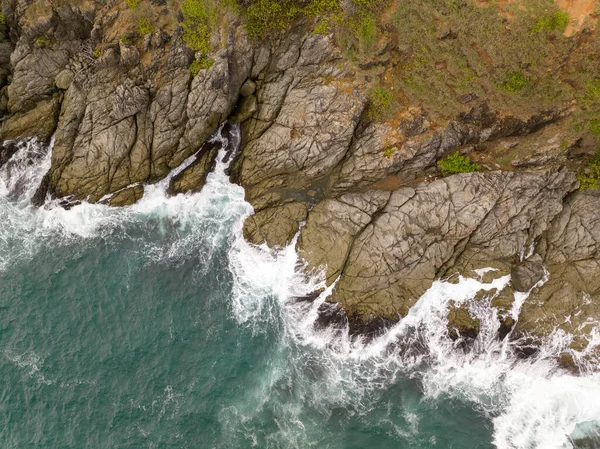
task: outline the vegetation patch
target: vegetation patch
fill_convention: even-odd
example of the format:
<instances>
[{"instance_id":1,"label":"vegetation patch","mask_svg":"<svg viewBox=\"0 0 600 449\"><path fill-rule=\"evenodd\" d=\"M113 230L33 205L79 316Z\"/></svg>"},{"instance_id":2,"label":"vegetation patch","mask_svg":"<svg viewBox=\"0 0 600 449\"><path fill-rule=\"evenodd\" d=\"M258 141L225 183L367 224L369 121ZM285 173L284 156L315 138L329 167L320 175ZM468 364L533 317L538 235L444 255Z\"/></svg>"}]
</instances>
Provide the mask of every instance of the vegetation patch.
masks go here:
<instances>
[{"instance_id":1,"label":"vegetation patch","mask_svg":"<svg viewBox=\"0 0 600 449\"><path fill-rule=\"evenodd\" d=\"M492 109L531 114L538 108L554 108L573 98L573 90L579 85L570 78L581 78L581 73L574 73L574 77L564 76L567 67L562 64L572 51L568 38L556 32L532 32L541 17L542 28L559 29L564 20L552 0L538 0L531 2L479 2L472 0L416 0L395 2L385 33L391 37L389 47L401 56L394 74L402 83L406 94L412 103L426 105L442 114L452 114L464 107L459 98L466 96L485 98Z\"/></svg>"},{"instance_id":2,"label":"vegetation patch","mask_svg":"<svg viewBox=\"0 0 600 449\"><path fill-rule=\"evenodd\" d=\"M393 95L391 91L383 87L374 87L369 92L369 103L367 113L369 117L373 119L382 118L391 110L393 99Z\"/></svg>"},{"instance_id":3,"label":"vegetation patch","mask_svg":"<svg viewBox=\"0 0 600 449\"><path fill-rule=\"evenodd\" d=\"M44 48L53 46L55 42L52 40L42 36L41 36L37 38L35 42L36 46L41 47L39 48Z\"/></svg>"},{"instance_id":4,"label":"vegetation patch","mask_svg":"<svg viewBox=\"0 0 600 449\"><path fill-rule=\"evenodd\" d=\"M139 33L141 36L145 36L154 32L154 25L152 21L150 19L146 18L140 18L138 22L138 29Z\"/></svg>"},{"instance_id":5,"label":"vegetation patch","mask_svg":"<svg viewBox=\"0 0 600 449\"><path fill-rule=\"evenodd\" d=\"M140 0L126 0L126 3L129 8L134 10L137 9L140 3Z\"/></svg>"},{"instance_id":6,"label":"vegetation patch","mask_svg":"<svg viewBox=\"0 0 600 449\"><path fill-rule=\"evenodd\" d=\"M190 71L194 77L202 70L208 70L214 64L214 60L204 55L199 59L193 61L190 66Z\"/></svg>"},{"instance_id":7,"label":"vegetation patch","mask_svg":"<svg viewBox=\"0 0 600 449\"><path fill-rule=\"evenodd\" d=\"M180 7L184 18L183 23L184 33L183 38L186 44L191 50L209 53L210 49L210 37L211 31L216 23L217 11L212 0L184 0Z\"/></svg>"},{"instance_id":8,"label":"vegetation patch","mask_svg":"<svg viewBox=\"0 0 600 449\"><path fill-rule=\"evenodd\" d=\"M468 156L461 156L458 150L454 154L450 155L446 158L438 161L437 164L441 171L443 176L447 176L460 173L470 173L475 172L480 168L477 164L472 162Z\"/></svg>"},{"instance_id":9,"label":"vegetation patch","mask_svg":"<svg viewBox=\"0 0 600 449\"><path fill-rule=\"evenodd\" d=\"M591 133L596 136L600 136L600 119L597 118L591 119L588 124L588 128L590 132Z\"/></svg>"},{"instance_id":10,"label":"vegetation patch","mask_svg":"<svg viewBox=\"0 0 600 449\"><path fill-rule=\"evenodd\" d=\"M377 18L376 11L381 10L388 4L390 0L351 0L347 1L333 0L311 0L303 2L296 0L251 0L247 2L241 2L244 6L242 11L246 21L246 27L249 35L253 37L262 38L270 34L286 31L296 19L302 17L314 20L315 24L314 33L319 34L327 34L338 30L337 37L346 43L358 42L360 47L366 47L374 43L377 31Z\"/></svg>"},{"instance_id":11,"label":"vegetation patch","mask_svg":"<svg viewBox=\"0 0 600 449\"><path fill-rule=\"evenodd\" d=\"M569 22L570 18L568 13L560 10L555 12L555 13L548 17L542 17L537 20L532 30L535 33L545 32L549 32L556 31L554 32L564 33Z\"/></svg>"},{"instance_id":12,"label":"vegetation patch","mask_svg":"<svg viewBox=\"0 0 600 449\"><path fill-rule=\"evenodd\" d=\"M600 151L598 151L593 157L588 160L586 166L577 176L580 183L579 190L596 189L599 187L600 175Z\"/></svg>"},{"instance_id":13,"label":"vegetation patch","mask_svg":"<svg viewBox=\"0 0 600 449\"><path fill-rule=\"evenodd\" d=\"M6 19L3 13L1 11L0 14L0 25L5 25L6 23Z\"/></svg>"},{"instance_id":14,"label":"vegetation patch","mask_svg":"<svg viewBox=\"0 0 600 449\"><path fill-rule=\"evenodd\" d=\"M589 106L600 99L600 78L593 78L592 80L588 80L585 84L585 90L582 99L582 103L587 106Z\"/></svg>"},{"instance_id":15,"label":"vegetation patch","mask_svg":"<svg viewBox=\"0 0 600 449\"><path fill-rule=\"evenodd\" d=\"M293 21L300 13L301 9L296 3L291 1L265 0L253 0L245 10L246 22L246 27L249 35L253 37L264 37L270 33L282 31L288 29Z\"/></svg>"},{"instance_id":16,"label":"vegetation patch","mask_svg":"<svg viewBox=\"0 0 600 449\"><path fill-rule=\"evenodd\" d=\"M511 72L506 75L504 83L502 85L503 90L509 93L513 94L517 94L521 93L528 88L530 84L530 80L524 76L521 72Z\"/></svg>"}]
</instances>

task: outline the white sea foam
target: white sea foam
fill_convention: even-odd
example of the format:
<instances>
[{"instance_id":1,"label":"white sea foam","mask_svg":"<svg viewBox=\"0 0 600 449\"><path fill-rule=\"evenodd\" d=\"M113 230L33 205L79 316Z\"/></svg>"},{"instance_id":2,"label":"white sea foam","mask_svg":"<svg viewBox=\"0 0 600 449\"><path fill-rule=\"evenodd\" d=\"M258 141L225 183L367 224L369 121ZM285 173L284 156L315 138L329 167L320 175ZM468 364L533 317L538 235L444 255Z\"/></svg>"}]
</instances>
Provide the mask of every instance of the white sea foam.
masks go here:
<instances>
[{"instance_id":1,"label":"white sea foam","mask_svg":"<svg viewBox=\"0 0 600 449\"><path fill-rule=\"evenodd\" d=\"M137 204L123 208L112 208L105 205L83 203L66 210L51 202L39 209L30 206L29 201L50 164L50 153L34 141L28 141L0 172L0 269L17 259L34 256L43 242L107 237L131 225L155 219L161 232L177 237L145 249L151 258L169 260L184 257L197 249L197 241L211 236L207 252L216 251L232 239L229 259L234 281L231 303L232 317L242 326L249 326L256 334L278 327L282 358L273 360L268 373L252 391L259 402L222 411L243 426L274 393L274 386L283 379L295 385L295 393L300 399L280 410L279 431L285 433L289 447L306 447L311 439L310 428L301 421L302 403L321 410L351 404L368 414L370 396L389 387L401 376L419 379L426 399L456 398L469 404L493 421L494 443L500 449L572 447L568 435L593 435L600 422L600 376L593 372L577 377L561 371L554 358L569 345L572 336L556 331L536 357L524 360L518 358L508 341L499 341L497 311L490 306L491 298L473 299L478 290L500 289L511 280L506 276L484 285L480 280L461 277L456 284L438 281L422 296L406 317L382 335L368 342L350 336L347 329L316 327L319 307L323 307L334 286L325 287L323 273L306 274L295 250L295 240L287 247L276 250L248 244L242 237L242 222L253 210L244 200L244 189L230 183L225 173L224 149L219 155L215 171L210 174L203 192L169 197L166 192L170 178L145 187L145 194ZM470 346L463 346L448 339L446 324L448 305L451 300L468 308L482 322L479 336ZM398 435L413 435L419 432L419 417L409 410L404 413L405 429L389 421L390 431ZM600 343L600 330L594 322L590 346L573 356L582 362ZM37 360L6 353L10 360L36 374ZM518 296L510 313L515 319L527 295ZM295 300L321 288L322 292L314 301ZM249 438L259 441L248 426Z\"/></svg>"},{"instance_id":2,"label":"white sea foam","mask_svg":"<svg viewBox=\"0 0 600 449\"><path fill-rule=\"evenodd\" d=\"M211 248L220 248L230 236L231 223L250 213L252 209L244 200L244 192L241 187L231 184L224 172L227 163L223 161L227 151L223 148L218 155L215 171L208 176L207 183L201 194L182 194L174 196L167 195L167 188L172 177L192 162L195 156L192 156L166 178L154 185L146 185L143 198L132 206L117 208L101 204L79 203L67 210L59 206L58 200L47 201L44 207L38 209L29 203L50 165L50 148L45 148L35 140L20 142L20 148L0 171L0 272L9 262L34 256L47 242L59 244L82 239L107 238L126 229L128 225L144 224L149 219L157 221L159 230L165 235L170 234L181 238L172 240L169 245L149 246L147 251L158 258L181 257L182 251L194 249L196 241L207 234L196 232L194 228L202 227L210 230L213 241ZM239 140L239 129L234 128L232 138ZM217 132L215 139L222 139Z\"/></svg>"},{"instance_id":3,"label":"white sea foam","mask_svg":"<svg viewBox=\"0 0 600 449\"><path fill-rule=\"evenodd\" d=\"M313 397L331 404L353 400L375 388L387 388L399 373L420 378L426 398L454 397L469 403L494 421L494 443L500 449L537 448L572 448L569 436L579 423L600 422L600 374L590 374L579 377L560 371L554 358L567 347L571 339L559 334L535 357L528 360L519 359L508 342L497 339L499 324L496 310L490 306L491 297L479 301L472 299L479 290L502 289L510 280L509 275L486 284L462 276L457 284L438 281L424 294L403 320L373 341L366 343L358 339L351 339L347 332L315 328L316 312L331 289L326 290L312 305L293 301L294 296L302 296L315 287L323 287L322 281L312 279L308 282L297 270L299 262L291 246L274 252L263 247L253 247L240 239L232 252L232 268L237 277L234 312L239 321L264 328L266 322L281 318L286 344L318 348L321 352L318 361L327 381L318 384L319 393ZM450 300L466 305L481 322L481 331L473 345L466 351L449 339L447 331L447 311ZM419 354L403 353L401 348L411 344L420 344ZM522 295L515 302L517 307L510 312L515 318L527 295ZM266 298L278 302L279 307L273 307ZM308 363L301 355L296 363Z\"/></svg>"}]
</instances>

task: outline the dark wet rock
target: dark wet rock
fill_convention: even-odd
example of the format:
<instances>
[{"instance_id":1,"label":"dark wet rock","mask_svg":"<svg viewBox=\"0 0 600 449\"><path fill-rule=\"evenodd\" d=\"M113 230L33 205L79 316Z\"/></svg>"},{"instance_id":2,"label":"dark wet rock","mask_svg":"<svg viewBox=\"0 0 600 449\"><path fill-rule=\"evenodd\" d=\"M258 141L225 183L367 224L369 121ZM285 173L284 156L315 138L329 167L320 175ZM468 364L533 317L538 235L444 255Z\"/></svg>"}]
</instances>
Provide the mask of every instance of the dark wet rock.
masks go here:
<instances>
[{"instance_id":1,"label":"dark wet rock","mask_svg":"<svg viewBox=\"0 0 600 449\"><path fill-rule=\"evenodd\" d=\"M252 117L252 116L258 109L258 103L256 97L253 95L242 98L238 105L229 118L229 122L234 123L240 123L245 121Z\"/></svg>"},{"instance_id":2,"label":"dark wet rock","mask_svg":"<svg viewBox=\"0 0 600 449\"><path fill-rule=\"evenodd\" d=\"M318 316L315 322L315 326L317 329L330 328L344 329L348 324L348 319L346 314L342 308L337 304L326 302L320 305L318 311Z\"/></svg>"},{"instance_id":3,"label":"dark wet rock","mask_svg":"<svg viewBox=\"0 0 600 449\"><path fill-rule=\"evenodd\" d=\"M339 305L326 302L319 307L318 312L318 317L315 323L316 328L336 328L341 330L348 329L348 332L351 337L359 337L367 342L384 334L391 327L397 323L397 320L385 319L380 317L374 316L367 320L353 318L349 318L343 309Z\"/></svg>"},{"instance_id":4,"label":"dark wet rock","mask_svg":"<svg viewBox=\"0 0 600 449\"><path fill-rule=\"evenodd\" d=\"M39 207L43 206L46 201L49 192L50 186L50 178L49 174L45 174L42 180L31 200L31 202L34 206Z\"/></svg>"},{"instance_id":5,"label":"dark wet rock","mask_svg":"<svg viewBox=\"0 0 600 449\"><path fill-rule=\"evenodd\" d=\"M14 141L4 141L0 143L0 168L8 162L15 153L19 150L19 146L18 142Z\"/></svg>"},{"instance_id":6,"label":"dark wet rock","mask_svg":"<svg viewBox=\"0 0 600 449\"><path fill-rule=\"evenodd\" d=\"M515 320L512 315L512 310L515 298L514 297L514 290L510 284L499 292L495 292L491 300L491 306L497 309L497 314L499 322L498 337L500 340L504 340L511 332L515 324Z\"/></svg>"},{"instance_id":7,"label":"dark wet rock","mask_svg":"<svg viewBox=\"0 0 600 449\"><path fill-rule=\"evenodd\" d=\"M253 95L255 93L257 86L255 82L251 80L246 80L240 89L240 95L244 97L248 97Z\"/></svg>"},{"instance_id":8,"label":"dark wet rock","mask_svg":"<svg viewBox=\"0 0 600 449\"><path fill-rule=\"evenodd\" d=\"M116 193L108 199L108 204L112 206L117 206L121 207L131 205L135 203L142 198L144 191L143 185L137 185L122 190Z\"/></svg>"},{"instance_id":9,"label":"dark wet rock","mask_svg":"<svg viewBox=\"0 0 600 449\"><path fill-rule=\"evenodd\" d=\"M217 155L221 147L220 143L208 141L201 149L192 163L182 171L171 179L167 192L170 195L175 195L179 193L194 192L199 192L205 184L207 176L215 167Z\"/></svg>"},{"instance_id":10,"label":"dark wet rock","mask_svg":"<svg viewBox=\"0 0 600 449\"><path fill-rule=\"evenodd\" d=\"M456 340L460 338L469 339L474 339L478 336L480 329L480 320L472 316L466 305L458 306L452 301L449 306L447 327L449 336L452 340Z\"/></svg>"},{"instance_id":11,"label":"dark wet rock","mask_svg":"<svg viewBox=\"0 0 600 449\"><path fill-rule=\"evenodd\" d=\"M249 241L255 244L267 243L269 247L282 247L288 245L299 229L300 223L306 219L308 204L293 202L276 207L264 209L248 218L244 225L244 237Z\"/></svg>"},{"instance_id":12,"label":"dark wet rock","mask_svg":"<svg viewBox=\"0 0 600 449\"><path fill-rule=\"evenodd\" d=\"M322 293L319 291L315 291L308 294L301 296L294 296L290 299L297 301L302 302L307 302L311 303L315 301L319 296Z\"/></svg>"}]
</instances>

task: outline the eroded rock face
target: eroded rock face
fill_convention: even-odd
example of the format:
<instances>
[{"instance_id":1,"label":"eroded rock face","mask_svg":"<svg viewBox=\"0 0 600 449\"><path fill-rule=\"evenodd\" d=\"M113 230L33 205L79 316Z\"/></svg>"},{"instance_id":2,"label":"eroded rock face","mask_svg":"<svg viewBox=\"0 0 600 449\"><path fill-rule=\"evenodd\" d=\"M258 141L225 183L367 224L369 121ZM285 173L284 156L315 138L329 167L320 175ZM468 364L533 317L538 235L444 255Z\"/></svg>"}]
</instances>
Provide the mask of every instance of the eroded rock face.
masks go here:
<instances>
[{"instance_id":1,"label":"eroded rock face","mask_svg":"<svg viewBox=\"0 0 600 449\"><path fill-rule=\"evenodd\" d=\"M540 249L544 256L544 262L549 272L549 280L542 286L533 290L530 296L523 306L515 330L517 337L545 338L557 329L573 336L572 349L581 350L586 346L592 329L597 326L600 315L600 241L600 221L597 216L600 205L600 195L597 191L575 192L569 196L561 213L555 218L540 245Z\"/></svg>"},{"instance_id":2,"label":"eroded rock face","mask_svg":"<svg viewBox=\"0 0 600 449\"><path fill-rule=\"evenodd\" d=\"M341 57L330 38L318 35L307 37L303 32L299 35L293 33L273 54L260 75L257 84L257 109L243 125L244 150L233 171L233 178L245 188L247 197L257 212L290 201L315 204L321 197L329 176L347 152L366 100L358 91L354 91L349 81L327 82L323 75L329 75L340 79L350 71L348 64L342 61Z\"/></svg>"},{"instance_id":3,"label":"eroded rock face","mask_svg":"<svg viewBox=\"0 0 600 449\"><path fill-rule=\"evenodd\" d=\"M371 314L386 317L403 316L439 275L441 270L445 273L483 267L492 260L514 260L520 252L544 231L562 207L562 198L576 186L574 175L565 171L540 170L528 172L492 172L457 175L413 188L402 188L392 193L390 200L374 221L368 225L356 239L332 300L341 302L349 313L367 317Z\"/></svg>"},{"instance_id":4,"label":"eroded rock face","mask_svg":"<svg viewBox=\"0 0 600 449\"><path fill-rule=\"evenodd\" d=\"M347 260L355 239L373 219L374 215L385 206L390 197L390 193L383 191L372 191L361 194L346 194L337 199L324 200L311 210L306 224L302 229L298 244L301 256L313 267L326 267L326 273L327 283L330 284L340 276Z\"/></svg>"},{"instance_id":5,"label":"eroded rock face","mask_svg":"<svg viewBox=\"0 0 600 449\"><path fill-rule=\"evenodd\" d=\"M211 134L229 117L237 102L241 87L248 78L254 61L254 50L240 24L233 25L224 36L224 49L214 55L212 66L193 77L188 68L195 55L185 46L179 29L170 37L161 30L151 34L141 49L134 41L105 42L94 50L119 14L101 15L102 3L92 3L77 7L66 5L52 7L34 21L22 19L26 6L12 1L6 14L11 26L14 45L10 54L10 74L12 81L0 94L6 101L7 117L0 123L0 140L34 136L46 141L55 133L51 170L43 186L55 197L69 197L96 202L114 193L114 204L125 204L138 199L139 188L130 188L133 184L158 181L198 150ZM40 192L39 198L45 198L45 192Z\"/></svg>"}]
</instances>

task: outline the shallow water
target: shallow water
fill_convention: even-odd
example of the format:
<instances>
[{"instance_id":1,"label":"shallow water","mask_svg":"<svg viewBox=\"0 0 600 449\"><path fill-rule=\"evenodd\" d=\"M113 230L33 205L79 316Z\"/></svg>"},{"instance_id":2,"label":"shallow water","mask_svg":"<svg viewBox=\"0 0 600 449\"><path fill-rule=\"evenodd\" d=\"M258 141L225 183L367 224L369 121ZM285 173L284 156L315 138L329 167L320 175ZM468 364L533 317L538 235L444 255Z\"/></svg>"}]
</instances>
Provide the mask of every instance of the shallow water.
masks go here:
<instances>
[{"instance_id":1,"label":"shallow water","mask_svg":"<svg viewBox=\"0 0 600 449\"><path fill-rule=\"evenodd\" d=\"M247 244L241 237L241 223L251 211L241 188L230 184L223 172L227 163L220 161L202 193L168 198L165 193L168 180L147 188L144 198L135 206L119 209L85 203L66 211L51 202L41 209L32 208L28 201L49 165L49 152L34 142L28 142L0 172L0 448L251 448L571 448L571 439L597 438L600 415L600 376L591 372L578 378L558 370L553 358L569 341L569 335L555 334L535 360L519 361L508 344L496 341L497 321L488 303L470 301L479 288L491 289L510 281L506 276L487 285L468 278L455 285L437 281L403 321L370 343L350 339L345 329L317 329L314 325L319 305L326 299L327 290L313 303L294 300L324 285L318 273L306 276L291 245L277 252ZM471 349L464 351L446 337L444 318L450 300L465 302L482 321L482 333Z\"/></svg>"}]
</instances>

